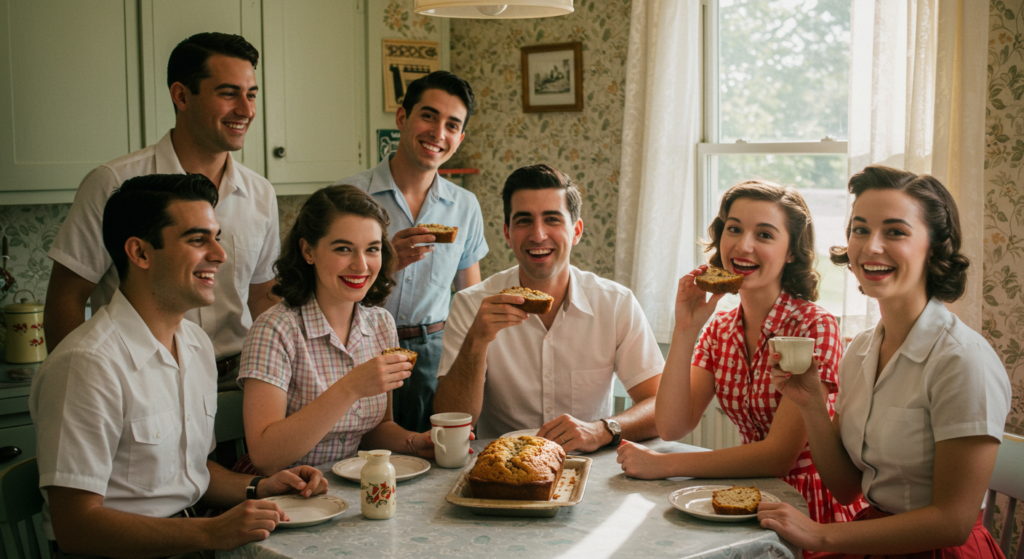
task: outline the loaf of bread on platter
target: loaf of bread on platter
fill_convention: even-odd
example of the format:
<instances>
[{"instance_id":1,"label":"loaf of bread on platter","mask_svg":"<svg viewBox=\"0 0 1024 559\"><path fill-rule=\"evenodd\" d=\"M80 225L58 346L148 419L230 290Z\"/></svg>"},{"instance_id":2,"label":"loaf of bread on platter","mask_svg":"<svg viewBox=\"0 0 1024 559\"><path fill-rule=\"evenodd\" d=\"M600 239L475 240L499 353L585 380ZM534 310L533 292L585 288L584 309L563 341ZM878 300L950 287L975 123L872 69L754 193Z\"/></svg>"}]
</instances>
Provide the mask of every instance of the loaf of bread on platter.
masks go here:
<instances>
[{"instance_id":1,"label":"loaf of bread on platter","mask_svg":"<svg viewBox=\"0 0 1024 559\"><path fill-rule=\"evenodd\" d=\"M435 236L434 243L443 243L441 244L453 243L457 235L458 227L456 226L448 226L430 223L426 224L417 224L417 227L427 228L430 234Z\"/></svg>"},{"instance_id":2,"label":"loaf of bread on platter","mask_svg":"<svg viewBox=\"0 0 1024 559\"><path fill-rule=\"evenodd\" d=\"M529 436L500 438L488 444L480 454L468 477L473 498L540 501L550 500L561 476L567 455L561 446L544 438Z\"/></svg>"},{"instance_id":3,"label":"loaf of bread on platter","mask_svg":"<svg viewBox=\"0 0 1024 559\"><path fill-rule=\"evenodd\" d=\"M553 303L553 297L543 292L519 286L514 287L502 290L500 294L509 294L525 298L524 304L517 305L513 305L528 313L545 314L550 311Z\"/></svg>"},{"instance_id":4,"label":"loaf of bread on platter","mask_svg":"<svg viewBox=\"0 0 1024 559\"><path fill-rule=\"evenodd\" d=\"M702 290L713 294L738 293L743 280L744 276L732 273L722 268L709 267L701 274L696 276L696 286Z\"/></svg>"},{"instance_id":5,"label":"loaf of bread on platter","mask_svg":"<svg viewBox=\"0 0 1024 559\"><path fill-rule=\"evenodd\" d=\"M730 489L713 491L712 505L716 513L720 515L743 515L756 514L759 505L761 501L761 494L757 487L747 487L733 486Z\"/></svg>"}]
</instances>

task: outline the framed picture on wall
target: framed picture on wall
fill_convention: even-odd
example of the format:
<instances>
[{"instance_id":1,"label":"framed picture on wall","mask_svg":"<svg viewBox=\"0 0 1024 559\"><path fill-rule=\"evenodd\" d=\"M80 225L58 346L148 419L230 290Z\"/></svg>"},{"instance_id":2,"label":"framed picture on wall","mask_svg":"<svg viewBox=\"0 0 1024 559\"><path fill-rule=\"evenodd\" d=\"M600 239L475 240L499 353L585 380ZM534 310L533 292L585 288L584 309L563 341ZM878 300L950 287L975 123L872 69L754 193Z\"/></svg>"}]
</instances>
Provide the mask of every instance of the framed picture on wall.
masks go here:
<instances>
[{"instance_id":1,"label":"framed picture on wall","mask_svg":"<svg viewBox=\"0 0 1024 559\"><path fill-rule=\"evenodd\" d=\"M411 82L432 72L440 69L440 50L439 43L434 41L415 41L391 39L383 39L384 106L386 112L396 112L404 98L406 89Z\"/></svg>"},{"instance_id":2,"label":"framed picture on wall","mask_svg":"<svg viewBox=\"0 0 1024 559\"><path fill-rule=\"evenodd\" d=\"M527 113L538 112L570 112L583 110L582 68L582 42L540 45L521 48L523 97L523 111Z\"/></svg>"}]
</instances>

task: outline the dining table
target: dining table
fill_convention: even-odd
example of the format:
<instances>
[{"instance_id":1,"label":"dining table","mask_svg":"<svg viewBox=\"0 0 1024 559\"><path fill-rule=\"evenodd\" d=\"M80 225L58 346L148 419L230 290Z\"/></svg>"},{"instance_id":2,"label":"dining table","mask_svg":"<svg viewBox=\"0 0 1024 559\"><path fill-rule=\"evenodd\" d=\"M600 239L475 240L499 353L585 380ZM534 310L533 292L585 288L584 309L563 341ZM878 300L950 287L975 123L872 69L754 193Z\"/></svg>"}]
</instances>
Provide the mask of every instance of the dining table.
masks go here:
<instances>
[{"instance_id":1,"label":"dining table","mask_svg":"<svg viewBox=\"0 0 1024 559\"><path fill-rule=\"evenodd\" d=\"M669 502L669 495L680 489L702 485L752 485L807 513L807 504L801 494L779 478L715 479L674 478L647 481L626 476L617 462L616 449L610 447L582 455L593 459L581 501L575 506L564 506L551 518L484 516L445 501L462 470L440 468L433 461L428 472L397 484L397 512L388 520L369 520L360 515L360 485L332 473L332 463L319 466L329 481L328 494L345 500L349 506L344 512L329 521L307 527L287 528L280 524L266 540L253 542L229 552L217 552L218 558L303 559L347 557L383 558L470 557L520 557L534 559L552 557L700 558L717 559L799 559L802 551L772 531L761 528L756 519L737 522L709 521L680 511ZM708 449L655 439L641 444L659 452L700 452ZM478 439L471 446L477 454L491 441Z\"/></svg>"}]
</instances>

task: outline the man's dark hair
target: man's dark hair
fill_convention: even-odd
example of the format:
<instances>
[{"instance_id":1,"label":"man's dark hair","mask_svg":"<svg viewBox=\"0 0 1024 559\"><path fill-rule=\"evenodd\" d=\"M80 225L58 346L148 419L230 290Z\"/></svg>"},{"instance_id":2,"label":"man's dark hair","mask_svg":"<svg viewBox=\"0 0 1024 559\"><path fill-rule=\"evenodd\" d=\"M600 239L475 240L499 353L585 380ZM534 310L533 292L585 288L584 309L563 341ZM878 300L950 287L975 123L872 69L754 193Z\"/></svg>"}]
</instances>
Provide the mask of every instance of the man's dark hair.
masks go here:
<instances>
[{"instance_id":1,"label":"man's dark hair","mask_svg":"<svg viewBox=\"0 0 1024 559\"><path fill-rule=\"evenodd\" d=\"M166 209L175 201L207 201L215 208L218 201L218 189L206 176L199 174L159 174L141 176L129 179L113 192L105 205L102 227L104 245L117 269L120 281L125 281L128 269L128 258L124 247L129 238L138 237L158 250L163 248L162 230L174 223Z\"/></svg>"},{"instance_id":2,"label":"man's dark hair","mask_svg":"<svg viewBox=\"0 0 1024 559\"><path fill-rule=\"evenodd\" d=\"M173 50L168 61L167 74L167 84L169 89L176 81L182 83L194 94L199 94L199 83L210 76L207 60L213 55L217 54L249 61L255 70L259 59L259 54L256 48L239 35L208 32L196 34L180 42Z\"/></svg>"},{"instance_id":3,"label":"man's dark hair","mask_svg":"<svg viewBox=\"0 0 1024 559\"><path fill-rule=\"evenodd\" d=\"M416 104L420 102L425 91L432 89L440 90L457 97L463 102L467 110L467 114L462 126L462 132L465 132L468 123L475 110L475 98L472 88L467 81L450 72L444 71L435 71L410 83L401 104L408 118Z\"/></svg>"},{"instance_id":4,"label":"man's dark hair","mask_svg":"<svg viewBox=\"0 0 1024 559\"><path fill-rule=\"evenodd\" d=\"M562 189L565 193L566 204L573 224L580 219L582 203L582 197L577 187L566 174L545 164L541 164L518 168L506 179L502 193L505 224L509 226L512 208L511 204L512 196L517 190Z\"/></svg>"}]
</instances>

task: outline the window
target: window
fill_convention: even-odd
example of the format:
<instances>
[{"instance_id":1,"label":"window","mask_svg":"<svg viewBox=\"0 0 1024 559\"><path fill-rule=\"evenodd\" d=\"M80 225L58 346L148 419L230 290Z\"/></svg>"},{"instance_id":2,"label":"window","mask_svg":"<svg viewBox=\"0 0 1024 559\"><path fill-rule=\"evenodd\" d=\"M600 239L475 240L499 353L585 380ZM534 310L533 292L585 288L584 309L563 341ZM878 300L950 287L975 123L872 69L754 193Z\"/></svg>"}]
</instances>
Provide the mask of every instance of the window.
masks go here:
<instances>
[{"instance_id":1,"label":"window","mask_svg":"<svg viewBox=\"0 0 1024 559\"><path fill-rule=\"evenodd\" d=\"M850 0L704 0L704 141L697 146L698 238L707 239L707 227L716 215L722 195L734 184L750 178L765 178L798 188L808 204L814 221L820 283L818 303L839 317L843 310L843 271L828 260L828 247L845 243L849 77L850 57ZM719 306L719 310L738 306L737 296L728 296Z\"/></svg>"}]
</instances>

